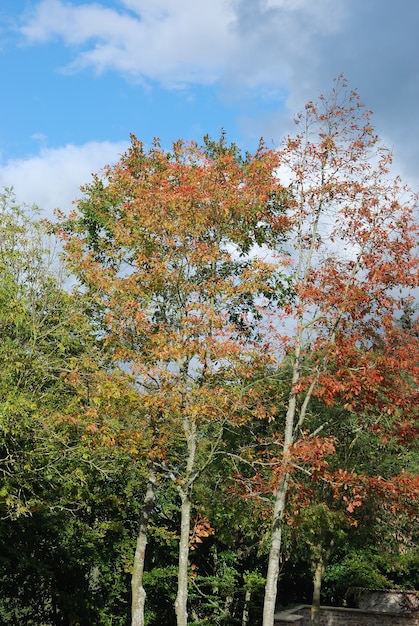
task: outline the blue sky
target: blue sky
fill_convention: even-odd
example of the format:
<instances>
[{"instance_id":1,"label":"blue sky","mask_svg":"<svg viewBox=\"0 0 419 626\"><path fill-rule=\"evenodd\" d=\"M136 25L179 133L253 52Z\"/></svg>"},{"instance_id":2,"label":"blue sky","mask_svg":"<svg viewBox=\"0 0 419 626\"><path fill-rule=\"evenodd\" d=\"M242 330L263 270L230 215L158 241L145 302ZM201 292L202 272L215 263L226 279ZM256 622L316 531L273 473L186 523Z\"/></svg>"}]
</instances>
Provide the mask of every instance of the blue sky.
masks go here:
<instances>
[{"instance_id":1,"label":"blue sky","mask_svg":"<svg viewBox=\"0 0 419 626\"><path fill-rule=\"evenodd\" d=\"M41 205L48 213L58 206L67 210L91 175L106 164L115 161L128 144L131 131L147 144L158 136L165 147L178 138L200 140L206 132L215 137L223 127L229 139L252 151L260 136L277 145L292 128L292 117L306 102L331 89L333 78L343 73L373 113L375 126L387 145L394 150L396 167L415 189L419 188L419 4L418 0L206 0L0 0L0 70L2 89L0 104L0 186L13 186L20 200Z\"/></svg>"}]
</instances>

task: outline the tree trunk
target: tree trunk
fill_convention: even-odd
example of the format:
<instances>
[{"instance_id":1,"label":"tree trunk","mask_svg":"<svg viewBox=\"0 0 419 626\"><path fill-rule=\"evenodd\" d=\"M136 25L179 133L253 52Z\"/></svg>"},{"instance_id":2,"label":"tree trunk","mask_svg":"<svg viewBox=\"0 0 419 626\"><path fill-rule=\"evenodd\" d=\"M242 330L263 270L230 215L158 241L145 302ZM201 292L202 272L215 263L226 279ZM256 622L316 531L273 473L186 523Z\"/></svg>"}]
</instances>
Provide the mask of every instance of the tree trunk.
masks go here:
<instances>
[{"instance_id":1,"label":"tree trunk","mask_svg":"<svg viewBox=\"0 0 419 626\"><path fill-rule=\"evenodd\" d=\"M175 603L175 609L177 621L177 626L187 626L188 617L187 614L188 585L189 550L191 501L188 493L183 493L181 500L181 529L179 547L178 580L178 586L177 595Z\"/></svg>"},{"instance_id":2,"label":"tree trunk","mask_svg":"<svg viewBox=\"0 0 419 626\"><path fill-rule=\"evenodd\" d=\"M319 559L315 567L313 579L313 594L311 610L311 620L312 624L318 625L320 618L320 601L321 589L322 581L324 573L324 563L322 559Z\"/></svg>"},{"instance_id":3,"label":"tree trunk","mask_svg":"<svg viewBox=\"0 0 419 626\"><path fill-rule=\"evenodd\" d=\"M245 599L243 611L242 616L242 621L241 626L248 626L249 618L249 610L251 598L251 591L248 589L245 594Z\"/></svg>"},{"instance_id":4,"label":"tree trunk","mask_svg":"<svg viewBox=\"0 0 419 626\"><path fill-rule=\"evenodd\" d=\"M284 442L283 459L282 464L284 473L275 495L275 499L268 567L266 580L263 613L263 626L273 626L276 602L278 580L282 538L282 526L285 509L290 477L288 471L290 459L290 448L295 439L294 430L296 426L300 428L303 425L309 398L311 393L311 389L309 389L305 399L298 413L296 407L296 395L293 391L290 396L284 435ZM297 358L294 367L293 385L297 384L299 377L299 362Z\"/></svg>"},{"instance_id":5,"label":"tree trunk","mask_svg":"<svg viewBox=\"0 0 419 626\"><path fill-rule=\"evenodd\" d=\"M177 596L175 602L175 610L177 621L177 626L187 626L188 618L187 611L188 589L189 547L190 535L191 502L193 487L196 478L195 467L195 463L197 443L197 427L195 422L189 415L185 414L183 421L183 429L185 434L187 446L187 455L184 485L178 484L177 487L181 502L181 522L179 548L178 573L178 583Z\"/></svg>"},{"instance_id":6,"label":"tree trunk","mask_svg":"<svg viewBox=\"0 0 419 626\"><path fill-rule=\"evenodd\" d=\"M266 580L263 613L263 626L273 626L276 602L278 578L282 536L282 519L285 508L285 504L289 481L289 477L287 473L282 480L276 493L276 497L273 522L267 574Z\"/></svg>"},{"instance_id":7,"label":"tree trunk","mask_svg":"<svg viewBox=\"0 0 419 626\"><path fill-rule=\"evenodd\" d=\"M144 626L144 613L146 594L143 585L143 578L148 531L148 521L155 502L156 480L156 476L154 468L150 467L146 493L140 516L140 523L136 546L131 584L132 592L132 605L131 618L132 616L131 626Z\"/></svg>"},{"instance_id":8,"label":"tree trunk","mask_svg":"<svg viewBox=\"0 0 419 626\"><path fill-rule=\"evenodd\" d=\"M275 495L271 540L265 589L263 612L263 626L273 626L276 602L282 535L282 522L284 514L289 483L289 475L290 449L294 441L294 431L297 413L297 394L295 389L300 377L301 323L296 340L292 379L292 386L289 399L284 432L284 445L282 461L283 475ZM299 427L303 423L307 404L304 402L300 410L298 423Z\"/></svg>"},{"instance_id":9,"label":"tree trunk","mask_svg":"<svg viewBox=\"0 0 419 626\"><path fill-rule=\"evenodd\" d=\"M234 598L233 594L228 594L225 600L224 607L224 619L231 618L231 611L233 604Z\"/></svg>"}]
</instances>

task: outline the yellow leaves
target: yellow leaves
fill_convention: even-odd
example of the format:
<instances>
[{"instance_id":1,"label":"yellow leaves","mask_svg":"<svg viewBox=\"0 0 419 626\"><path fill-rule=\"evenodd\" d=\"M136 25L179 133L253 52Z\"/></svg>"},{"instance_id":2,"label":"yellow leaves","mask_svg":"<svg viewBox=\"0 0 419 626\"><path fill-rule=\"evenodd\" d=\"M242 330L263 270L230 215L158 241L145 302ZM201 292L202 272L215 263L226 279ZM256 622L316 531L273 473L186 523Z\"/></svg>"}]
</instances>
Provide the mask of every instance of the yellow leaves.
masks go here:
<instances>
[{"instance_id":1,"label":"yellow leaves","mask_svg":"<svg viewBox=\"0 0 419 626\"><path fill-rule=\"evenodd\" d=\"M95 407L99 408L101 405L101 398L96 396L91 398L91 402L93 403Z\"/></svg>"},{"instance_id":2,"label":"yellow leaves","mask_svg":"<svg viewBox=\"0 0 419 626\"><path fill-rule=\"evenodd\" d=\"M149 528L149 532L150 536L155 537L159 542L163 542L167 545L173 545L173 541L178 541L179 537L177 532L171 531L163 526L156 526L151 524Z\"/></svg>"},{"instance_id":3,"label":"yellow leaves","mask_svg":"<svg viewBox=\"0 0 419 626\"><path fill-rule=\"evenodd\" d=\"M93 423L88 424L86 428L86 431L90 433L97 433L99 429L99 427L97 423L95 422L91 422Z\"/></svg>"},{"instance_id":4,"label":"yellow leaves","mask_svg":"<svg viewBox=\"0 0 419 626\"><path fill-rule=\"evenodd\" d=\"M268 423L271 423L275 421L278 415L278 407L275 405L274 405L269 408L268 417Z\"/></svg>"},{"instance_id":5,"label":"yellow leaves","mask_svg":"<svg viewBox=\"0 0 419 626\"><path fill-rule=\"evenodd\" d=\"M88 419L89 420L93 420L98 419L99 415L98 410L96 407L89 406L85 408L84 413L84 417Z\"/></svg>"}]
</instances>

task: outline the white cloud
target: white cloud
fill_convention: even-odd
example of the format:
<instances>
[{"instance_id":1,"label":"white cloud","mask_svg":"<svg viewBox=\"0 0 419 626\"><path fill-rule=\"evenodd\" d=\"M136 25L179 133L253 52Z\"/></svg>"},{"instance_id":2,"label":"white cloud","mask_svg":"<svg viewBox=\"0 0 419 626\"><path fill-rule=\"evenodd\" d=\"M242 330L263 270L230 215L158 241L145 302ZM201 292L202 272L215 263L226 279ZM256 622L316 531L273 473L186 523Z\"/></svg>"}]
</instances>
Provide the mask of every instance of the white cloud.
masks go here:
<instances>
[{"instance_id":1,"label":"white cloud","mask_svg":"<svg viewBox=\"0 0 419 626\"><path fill-rule=\"evenodd\" d=\"M30 204L36 204L43 210L45 215L51 217L55 208L59 208L67 212L71 209L73 201L81 196L80 186L90 181L92 173L96 173L107 164L115 163L119 157L128 147L126 143L96 142L90 142L81 146L69 145L59 148L42 149L38 155L25 159L11 161L0 166L0 187L13 187L19 202Z\"/></svg>"},{"instance_id":2,"label":"white cloud","mask_svg":"<svg viewBox=\"0 0 419 626\"><path fill-rule=\"evenodd\" d=\"M304 56L309 48L314 55L315 39L338 31L344 20L346 0L210 0L119 0L120 10L110 9L98 3L87 2L81 5L74 5L63 0L42 0L21 31L29 43L41 43L59 37L68 45L76 47L73 70L89 66L100 72L110 69L148 79L157 80L168 86L191 82L206 84L224 80L250 85L276 82L279 72L290 79L295 60Z\"/></svg>"},{"instance_id":3,"label":"white cloud","mask_svg":"<svg viewBox=\"0 0 419 626\"><path fill-rule=\"evenodd\" d=\"M228 3L223 0L213 0L209 2L201 0L157 0L152 2L140 0L128 0L120 3L137 15L122 10L116 11L92 2L77 6L61 0L43 0L21 30L28 43L42 43L58 37L70 46L82 46L82 51L78 48L72 70L90 66L99 72L110 69L148 79L158 80L167 85L171 85L190 81L206 83L216 80L220 74L220 68L231 55L232 36L229 30L234 15Z\"/></svg>"},{"instance_id":4,"label":"white cloud","mask_svg":"<svg viewBox=\"0 0 419 626\"><path fill-rule=\"evenodd\" d=\"M240 97L245 89L259 93L278 91L285 99L287 110L276 117L265 116L254 121L258 134L276 138L282 136L285 122L309 100L330 89L333 77L343 73L359 91L367 106L377 112L374 120L380 134L385 133L397 151L403 150L406 169L414 176L419 166L419 142L417 117L419 58L417 31L419 4L416 0L404 0L402 6L392 0L119 0L115 0L116 9L107 8L97 0L74 4L68 0L41 0L20 31L28 43L41 43L59 38L74 51L73 72L89 66L98 72L113 70L144 81L157 81L166 87L178 87L187 83L220 85L230 97ZM252 127L252 120L246 120L247 127Z\"/></svg>"}]
</instances>

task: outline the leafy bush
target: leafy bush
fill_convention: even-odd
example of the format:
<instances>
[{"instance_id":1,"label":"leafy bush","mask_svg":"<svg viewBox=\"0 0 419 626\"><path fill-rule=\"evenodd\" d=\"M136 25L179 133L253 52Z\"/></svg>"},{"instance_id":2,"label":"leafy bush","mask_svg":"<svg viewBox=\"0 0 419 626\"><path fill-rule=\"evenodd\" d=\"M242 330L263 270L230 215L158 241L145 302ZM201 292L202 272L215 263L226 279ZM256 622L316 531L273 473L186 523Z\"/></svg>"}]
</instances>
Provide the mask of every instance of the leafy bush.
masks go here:
<instances>
[{"instance_id":1,"label":"leafy bush","mask_svg":"<svg viewBox=\"0 0 419 626\"><path fill-rule=\"evenodd\" d=\"M383 589L392 587L391 582L383 572L381 560L377 555L371 552L349 552L341 561L333 563L326 567L323 589L324 595L331 604L352 604L352 590L357 587L361 587L377 589Z\"/></svg>"}]
</instances>

